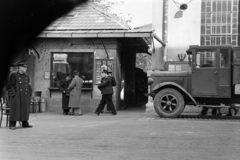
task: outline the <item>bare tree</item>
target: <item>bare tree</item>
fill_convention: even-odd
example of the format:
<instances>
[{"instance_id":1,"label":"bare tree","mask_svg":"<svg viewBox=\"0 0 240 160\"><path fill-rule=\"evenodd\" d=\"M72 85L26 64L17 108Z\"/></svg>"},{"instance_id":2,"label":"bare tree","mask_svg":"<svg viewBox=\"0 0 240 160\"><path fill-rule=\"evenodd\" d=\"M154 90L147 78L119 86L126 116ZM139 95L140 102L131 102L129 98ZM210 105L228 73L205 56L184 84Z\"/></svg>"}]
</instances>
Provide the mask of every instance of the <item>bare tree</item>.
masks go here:
<instances>
[{"instance_id":1,"label":"bare tree","mask_svg":"<svg viewBox=\"0 0 240 160\"><path fill-rule=\"evenodd\" d=\"M92 0L91 2L93 3L104 11L111 15L114 19L125 25L127 25L127 27L131 28L130 24L132 20L132 16L134 16L130 13L126 13L122 11L118 10L119 7L124 5L124 1L122 0Z\"/></svg>"}]
</instances>

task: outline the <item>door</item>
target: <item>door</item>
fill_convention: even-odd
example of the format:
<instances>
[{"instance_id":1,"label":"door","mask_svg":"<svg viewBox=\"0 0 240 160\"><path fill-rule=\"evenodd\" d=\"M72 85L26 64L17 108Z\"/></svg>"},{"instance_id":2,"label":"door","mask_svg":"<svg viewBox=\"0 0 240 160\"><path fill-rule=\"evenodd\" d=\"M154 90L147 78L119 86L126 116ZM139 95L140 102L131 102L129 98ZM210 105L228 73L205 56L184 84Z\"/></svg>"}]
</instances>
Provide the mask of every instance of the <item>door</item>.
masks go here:
<instances>
[{"instance_id":1,"label":"door","mask_svg":"<svg viewBox=\"0 0 240 160\"><path fill-rule=\"evenodd\" d=\"M217 54L217 50L209 49L205 49L203 50L196 50L196 51L193 56L192 78L192 95L198 97L209 97L218 95L218 71Z\"/></svg>"},{"instance_id":2,"label":"door","mask_svg":"<svg viewBox=\"0 0 240 160\"><path fill-rule=\"evenodd\" d=\"M227 49L220 49L219 60L219 97L226 98L230 98L231 96L231 59L230 52L231 54L231 49L225 48Z\"/></svg>"}]
</instances>

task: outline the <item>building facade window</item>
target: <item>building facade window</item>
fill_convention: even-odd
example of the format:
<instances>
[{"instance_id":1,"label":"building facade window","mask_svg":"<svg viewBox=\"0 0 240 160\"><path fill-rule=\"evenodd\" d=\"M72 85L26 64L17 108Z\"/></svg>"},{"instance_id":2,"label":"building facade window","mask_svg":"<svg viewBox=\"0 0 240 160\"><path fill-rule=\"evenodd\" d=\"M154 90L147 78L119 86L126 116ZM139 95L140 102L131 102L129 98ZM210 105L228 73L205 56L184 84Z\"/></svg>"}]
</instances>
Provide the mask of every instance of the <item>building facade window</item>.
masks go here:
<instances>
[{"instance_id":1,"label":"building facade window","mask_svg":"<svg viewBox=\"0 0 240 160\"><path fill-rule=\"evenodd\" d=\"M76 52L69 52L67 53L52 53L51 73L51 77L50 82L51 80L51 85L49 85L53 88L57 88L59 83L61 80L66 78L66 74L71 74L71 72L73 69L77 69L79 72L79 76L84 80L83 87L84 88L92 88L93 84L93 53L85 52L78 53Z\"/></svg>"},{"instance_id":2,"label":"building facade window","mask_svg":"<svg viewBox=\"0 0 240 160\"><path fill-rule=\"evenodd\" d=\"M239 21L239 0L202 0L201 17L201 40L200 44L203 45L229 45L238 46L239 44L239 37L240 31L239 26L240 28Z\"/></svg>"}]
</instances>

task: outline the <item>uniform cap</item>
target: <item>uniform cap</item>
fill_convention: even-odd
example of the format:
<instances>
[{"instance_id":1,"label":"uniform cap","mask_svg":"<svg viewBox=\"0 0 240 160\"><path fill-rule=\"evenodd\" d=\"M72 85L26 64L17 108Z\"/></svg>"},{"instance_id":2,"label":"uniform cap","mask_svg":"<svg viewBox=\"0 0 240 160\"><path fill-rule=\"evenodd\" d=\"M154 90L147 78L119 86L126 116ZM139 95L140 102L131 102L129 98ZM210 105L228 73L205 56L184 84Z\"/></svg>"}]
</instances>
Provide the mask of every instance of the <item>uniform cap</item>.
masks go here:
<instances>
[{"instance_id":1,"label":"uniform cap","mask_svg":"<svg viewBox=\"0 0 240 160\"><path fill-rule=\"evenodd\" d=\"M17 64L17 66L28 67L26 63L25 62L21 62Z\"/></svg>"}]
</instances>

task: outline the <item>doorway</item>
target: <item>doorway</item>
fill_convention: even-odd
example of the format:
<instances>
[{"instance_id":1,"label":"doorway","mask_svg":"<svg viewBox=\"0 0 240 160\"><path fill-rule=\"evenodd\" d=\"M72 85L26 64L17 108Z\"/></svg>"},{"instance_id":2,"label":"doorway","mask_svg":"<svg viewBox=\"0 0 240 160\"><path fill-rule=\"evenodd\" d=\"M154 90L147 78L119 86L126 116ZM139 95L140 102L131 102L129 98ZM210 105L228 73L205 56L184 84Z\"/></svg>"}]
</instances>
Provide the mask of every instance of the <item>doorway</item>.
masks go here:
<instances>
[{"instance_id":1,"label":"doorway","mask_svg":"<svg viewBox=\"0 0 240 160\"><path fill-rule=\"evenodd\" d=\"M217 50L209 49L206 49L202 50L196 50L195 54L193 56L193 60L195 63L192 70L192 94L197 97L197 96L201 96L218 95L218 79L217 54Z\"/></svg>"}]
</instances>

